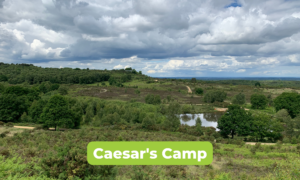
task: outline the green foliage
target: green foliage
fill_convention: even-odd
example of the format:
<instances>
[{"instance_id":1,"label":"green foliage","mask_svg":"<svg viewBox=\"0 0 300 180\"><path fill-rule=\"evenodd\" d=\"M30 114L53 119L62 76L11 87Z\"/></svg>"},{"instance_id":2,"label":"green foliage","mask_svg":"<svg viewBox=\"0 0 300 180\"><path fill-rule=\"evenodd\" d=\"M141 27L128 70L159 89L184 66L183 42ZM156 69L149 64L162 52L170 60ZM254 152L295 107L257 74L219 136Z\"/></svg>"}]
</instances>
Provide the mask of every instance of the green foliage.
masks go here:
<instances>
[{"instance_id":1,"label":"green foliage","mask_svg":"<svg viewBox=\"0 0 300 180\"><path fill-rule=\"evenodd\" d=\"M201 88L196 88L195 91L196 94L201 95L203 94L203 89Z\"/></svg>"},{"instance_id":2,"label":"green foliage","mask_svg":"<svg viewBox=\"0 0 300 180\"><path fill-rule=\"evenodd\" d=\"M161 104L161 97L158 95L149 94L145 97L145 101L147 104L151 104L156 105Z\"/></svg>"},{"instance_id":3,"label":"green foliage","mask_svg":"<svg viewBox=\"0 0 300 180\"><path fill-rule=\"evenodd\" d=\"M58 93L61 95L67 95L68 93L68 88L63 86L60 86L58 89Z\"/></svg>"},{"instance_id":4,"label":"green foliage","mask_svg":"<svg viewBox=\"0 0 300 180\"><path fill-rule=\"evenodd\" d=\"M81 117L77 117L75 113L69 109L67 100L62 96L58 95L55 95L50 98L41 115L41 123L48 127L55 127L55 130L57 126L62 127L71 128L75 128L79 127L81 119Z\"/></svg>"},{"instance_id":5,"label":"green foliage","mask_svg":"<svg viewBox=\"0 0 300 180\"><path fill-rule=\"evenodd\" d=\"M134 68L132 71L133 74L137 74L138 73Z\"/></svg>"},{"instance_id":6,"label":"green foliage","mask_svg":"<svg viewBox=\"0 0 300 180\"><path fill-rule=\"evenodd\" d=\"M3 94L14 94L18 96L22 96L26 97L29 101L37 100L40 99L39 94L38 92L33 89L31 89L19 86L11 86L6 88Z\"/></svg>"},{"instance_id":7,"label":"green foliage","mask_svg":"<svg viewBox=\"0 0 300 180\"><path fill-rule=\"evenodd\" d=\"M192 109L192 107L190 105L186 104L185 103L182 107L182 111L184 114L189 113L191 113Z\"/></svg>"},{"instance_id":8,"label":"green foliage","mask_svg":"<svg viewBox=\"0 0 300 180\"><path fill-rule=\"evenodd\" d=\"M261 86L260 82L256 82L255 85L255 87L261 87Z\"/></svg>"},{"instance_id":9,"label":"green foliage","mask_svg":"<svg viewBox=\"0 0 300 180\"><path fill-rule=\"evenodd\" d=\"M200 118L201 117L197 117L196 122L196 129L200 136L201 135L203 134L202 129L202 122Z\"/></svg>"},{"instance_id":10,"label":"green foliage","mask_svg":"<svg viewBox=\"0 0 300 180\"><path fill-rule=\"evenodd\" d=\"M135 89L135 94L140 94L140 90L138 88L136 91Z\"/></svg>"},{"instance_id":11,"label":"green foliage","mask_svg":"<svg viewBox=\"0 0 300 180\"><path fill-rule=\"evenodd\" d=\"M264 109L266 108L269 101L268 100L266 96L262 94L255 94L251 95L251 102L252 106L250 106L254 109Z\"/></svg>"},{"instance_id":12,"label":"green foliage","mask_svg":"<svg viewBox=\"0 0 300 180\"><path fill-rule=\"evenodd\" d=\"M47 101L41 99L37 101L35 100L32 104L29 109L28 114L31 118L31 120L33 123L37 123L43 111L43 109L47 103Z\"/></svg>"},{"instance_id":13,"label":"green foliage","mask_svg":"<svg viewBox=\"0 0 300 180\"><path fill-rule=\"evenodd\" d=\"M219 102L223 102L226 98L227 97L227 93L226 93L223 91L218 90L214 90L212 91L208 91L204 96L204 102L210 103L214 103L215 101Z\"/></svg>"},{"instance_id":14,"label":"green foliage","mask_svg":"<svg viewBox=\"0 0 300 180\"><path fill-rule=\"evenodd\" d=\"M99 71L91 70L93 71L83 70L76 70L69 68L43 68L34 66L31 64L2 64L0 67L1 72L7 77L9 84L20 84L26 82L30 84L30 85L35 84L39 84L42 82L49 81L52 83L66 84L70 83L75 84L89 84L97 82L107 81L111 75L102 72L104 71Z\"/></svg>"},{"instance_id":15,"label":"green foliage","mask_svg":"<svg viewBox=\"0 0 300 180\"><path fill-rule=\"evenodd\" d=\"M28 116L26 112L24 112L21 117L20 120L21 118L21 122L31 122L31 120L30 116Z\"/></svg>"},{"instance_id":16,"label":"green foliage","mask_svg":"<svg viewBox=\"0 0 300 180\"><path fill-rule=\"evenodd\" d=\"M14 94L4 94L0 96L0 120L4 122L17 122L23 113L24 112L26 112L28 107L28 103L25 97L23 96L18 96Z\"/></svg>"},{"instance_id":17,"label":"green foliage","mask_svg":"<svg viewBox=\"0 0 300 180\"><path fill-rule=\"evenodd\" d=\"M147 116L143 119L142 123L142 127L147 129L151 130L155 129L155 124L156 124L154 116L146 115Z\"/></svg>"},{"instance_id":18,"label":"green foliage","mask_svg":"<svg viewBox=\"0 0 300 180\"><path fill-rule=\"evenodd\" d=\"M246 101L245 96L244 94L240 93L236 95L235 95L232 101L233 105L234 104L242 105L245 104Z\"/></svg>"},{"instance_id":19,"label":"green foliage","mask_svg":"<svg viewBox=\"0 0 300 180\"><path fill-rule=\"evenodd\" d=\"M262 140L265 136L266 137L274 138L274 141L279 139L282 135L281 134L284 129L283 128L279 121L276 119L271 119L273 118L269 115L264 113L253 114L253 121L252 128L253 126L252 132L253 130L252 136L254 136L258 139Z\"/></svg>"},{"instance_id":20,"label":"green foliage","mask_svg":"<svg viewBox=\"0 0 300 180\"><path fill-rule=\"evenodd\" d=\"M180 125L180 118L178 112L182 111L181 110L181 107L179 103L175 102L176 103L170 103L167 109L166 118L165 122L164 120L164 125L165 129L168 129L172 131L177 131Z\"/></svg>"},{"instance_id":21,"label":"green foliage","mask_svg":"<svg viewBox=\"0 0 300 180\"><path fill-rule=\"evenodd\" d=\"M197 83L196 78L192 78L191 81L191 83L196 83L196 81Z\"/></svg>"},{"instance_id":22,"label":"green foliage","mask_svg":"<svg viewBox=\"0 0 300 180\"><path fill-rule=\"evenodd\" d=\"M274 106L277 112L278 111L282 109L286 109L291 117L293 118L300 114L300 94L294 93L289 93L285 92L275 98L274 101Z\"/></svg>"},{"instance_id":23,"label":"green foliage","mask_svg":"<svg viewBox=\"0 0 300 180\"><path fill-rule=\"evenodd\" d=\"M241 136L245 135L249 135L251 132L251 126L253 123L253 118L251 113L247 112L238 105L229 105L228 108L227 112L218 120L218 124L217 128L220 129L220 132L223 137L228 137L230 134L232 138L237 134Z\"/></svg>"},{"instance_id":24,"label":"green foliage","mask_svg":"<svg viewBox=\"0 0 300 180\"><path fill-rule=\"evenodd\" d=\"M0 82L3 81L8 81L8 80L7 76L6 76L2 74L0 74Z\"/></svg>"}]
</instances>

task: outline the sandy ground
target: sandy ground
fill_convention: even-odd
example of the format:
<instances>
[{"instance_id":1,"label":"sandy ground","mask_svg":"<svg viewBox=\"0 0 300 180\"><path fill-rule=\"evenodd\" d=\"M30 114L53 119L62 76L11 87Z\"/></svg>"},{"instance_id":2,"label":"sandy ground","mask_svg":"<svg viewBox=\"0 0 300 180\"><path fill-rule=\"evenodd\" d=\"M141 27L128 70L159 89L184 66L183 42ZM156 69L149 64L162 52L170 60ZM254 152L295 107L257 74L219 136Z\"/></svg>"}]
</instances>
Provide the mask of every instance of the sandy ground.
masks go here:
<instances>
[{"instance_id":1,"label":"sandy ground","mask_svg":"<svg viewBox=\"0 0 300 180\"><path fill-rule=\"evenodd\" d=\"M228 109L229 108L213 108L217 111L226 112ZM247 111L250 109L245 109Z\"/></svg>"},{"instance_id":2,"label":"sandy ground","mask_svg":"<svg viewBox=\"0 0 300 180\"><path fill-rule=\"evenodd\" d=\"M188 93L192 93L192 91L189 86L185 86L188 88Z\"/></svg>"},{"instance_id":3,"label":"sandy ground","mask_svg":"<svg viewBox=\"0 0 300 180\"><path fill-rule=\"evenodd\" d=\"M34 129L36 127L32 127L22 126L14 126L14 128L18 128L27 129Z\"/></svg>"},{"instance_id":4,"label":"sandy ground","mask_svg":"<svg viewBox=\"0 0 300 180\"><path fill-rule=\"evenodd\" d=\"M261 143L261 145L276 145L276 143ZM257 144L255 143L257 142L246 142L246 144L253 145Z\"/></svg>"}]
</instances>

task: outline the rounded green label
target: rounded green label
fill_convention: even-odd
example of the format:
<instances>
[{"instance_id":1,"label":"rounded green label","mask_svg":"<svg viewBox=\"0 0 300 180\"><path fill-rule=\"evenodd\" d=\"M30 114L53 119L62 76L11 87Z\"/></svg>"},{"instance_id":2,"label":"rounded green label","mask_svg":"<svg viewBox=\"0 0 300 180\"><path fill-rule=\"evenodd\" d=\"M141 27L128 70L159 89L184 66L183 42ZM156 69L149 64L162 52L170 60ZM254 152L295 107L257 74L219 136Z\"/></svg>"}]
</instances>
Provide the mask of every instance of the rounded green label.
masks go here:
<instances>
[{"instance_id":1,"label":"rounded green label","mask_svg":"<svg viewBox=\"0 0 300 180\"><path fill-rule=\"evenodd\" d=\"M120 142L116 141L106 142L108 141L102 142L89 142L87 149L87 159L89 164L94 165L208 165L212 163L213 159L213 148L211 142L190 141L192 142L175 142L177 141L168 142L164 141L146 142L145 141L141 142L134 141L128 142Z\"/></svg>"}]
</instances>

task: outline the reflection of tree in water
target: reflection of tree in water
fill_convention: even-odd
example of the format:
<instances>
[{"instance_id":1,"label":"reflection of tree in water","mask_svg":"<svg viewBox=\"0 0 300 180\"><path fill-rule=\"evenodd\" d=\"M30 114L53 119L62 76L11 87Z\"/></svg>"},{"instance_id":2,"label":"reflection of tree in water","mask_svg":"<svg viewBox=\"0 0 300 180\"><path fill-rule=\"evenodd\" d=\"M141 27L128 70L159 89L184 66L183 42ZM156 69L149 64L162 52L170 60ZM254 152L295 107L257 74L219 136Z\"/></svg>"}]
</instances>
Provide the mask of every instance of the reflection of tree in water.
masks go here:
<instances>
[{"instance_id":1,"label":"reflection of tree in water","mask_svg":"<svg viewBox=\"0 0 300 180\"><path fill-rule=\"evenodd\" d=\"M181 120L185 122L192 120L191 119L191 117L187 116L189 115L184 114L181 116Z\"/></svg>"},{"instance_id":2,"label":"reflection of tree in water","mask_svg":"<svg viewBox=\"0 0 300 180\"><path fill-rule=\"evenodd\" d=\"M195 114L192 114L192 119L195 119Z\"/></svg>"},{"instance_id":3,"label":"reflection of tree in water","mask_svg":"<svg viewBox=\"0 0 300 180\"><path fill-rule=\"evenodd\" d=\"M219 113L215 112L213 113L204 113L203 115L204 119L207 119L205 120L210 121L217 122L221 117L224 113Z\"/></svg>"}]
</instances>

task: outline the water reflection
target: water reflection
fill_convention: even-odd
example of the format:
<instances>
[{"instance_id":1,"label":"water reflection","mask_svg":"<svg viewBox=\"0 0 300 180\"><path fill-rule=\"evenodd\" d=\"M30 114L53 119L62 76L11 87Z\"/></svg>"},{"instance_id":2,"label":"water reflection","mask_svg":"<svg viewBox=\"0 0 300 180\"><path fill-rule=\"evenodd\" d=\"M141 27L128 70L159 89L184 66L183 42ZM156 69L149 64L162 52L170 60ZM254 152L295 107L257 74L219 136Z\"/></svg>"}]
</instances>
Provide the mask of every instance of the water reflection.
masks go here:
<instances>
[{"instance_id":1,"label":"water reflection","mask_svg":"<svg viewBox=\"0 0 300 180\"><path fill-rule=\"evenodd\" d=\"M199 116L202 122L202 126L209 127L213 127L217 129L218 130L216 127L217 127L217 122L221 117L224 113L225 112L213 112L215 113L211 113L193 114L181 114L180 117L181 124L185 124L191 126L195 126L197 117L198 118Z\"/></svg>"}]
</instances>

